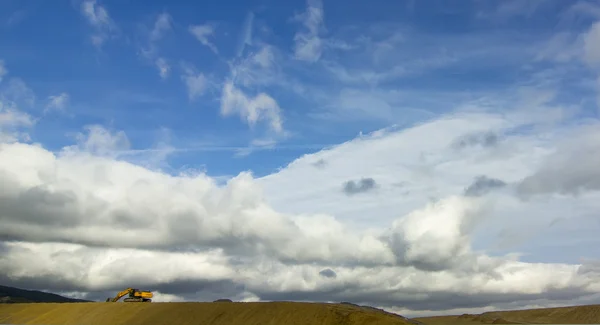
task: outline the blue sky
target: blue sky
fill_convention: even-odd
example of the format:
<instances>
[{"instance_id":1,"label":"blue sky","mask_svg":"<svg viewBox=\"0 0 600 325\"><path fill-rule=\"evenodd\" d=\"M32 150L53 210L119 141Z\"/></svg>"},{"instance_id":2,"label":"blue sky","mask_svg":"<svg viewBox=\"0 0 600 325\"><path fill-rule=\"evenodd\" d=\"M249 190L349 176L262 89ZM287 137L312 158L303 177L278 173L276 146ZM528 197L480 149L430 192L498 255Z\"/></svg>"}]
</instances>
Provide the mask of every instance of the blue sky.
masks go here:
<instances>
[{"instance_id":1,"label":"blue sky","mask_svg":"<svg viewBox=\"0 0 600 325\"><path fill-rule=\"evenodd\" d=\"M460 103L528 84L557 83L562 87L556 98L594 98L583 82L591 75L582 68L570 66L560 80L553 80L551 73L561 66L547 60L536 60L543 45L558 33L576 34L585 30L593 18L575 10L569 1L378 1L367 4L343 1L326 1L316 20L303 20L307 5L304 1L221 1L211 4L182 1L89 1L91 11L86 14L83 1L2 1L2 57L9 75L23 81L35 97L35 104L23 108L33 115L41 115L49 96L66 93L69 99L64 111L43 115L30 136L49 148L58 149L74 141L67 135L81 132L84 125L97 124L126 132L133 149L148 149L168 137L169 146L193 150L170 155L168 162L175 172L182 166L206 166L213 175L234 174L250 168L259 175L267 174L305 153L348 140L359 134L396 124L407 125L432 118L455 108ZM263 91L278 104L286 135L272 133L265 120L251 127L235 114L226 117L219 113L223 84L232 77L231 67L267 48L269 69L252 66L240 70L254 76L246 85L236 84L250 98ZM321 46L314 59L294 57L294 34L308 32L305 21L313 25ZM261 150L234 159L235 151L222 147L247 147L256 139L275 144L276 150ZM203 78L200 94L191 99L184 78L189 74ZM217 54L190 32L191 26L211 26L207 39ZM156 62L163 59L170 71L161 79ZM216 151L203 151L206 146L221 148ZM104 41L94 46L95 35ZM103 9L107 19L100 17Z\"/></svg>"}]
</instances>

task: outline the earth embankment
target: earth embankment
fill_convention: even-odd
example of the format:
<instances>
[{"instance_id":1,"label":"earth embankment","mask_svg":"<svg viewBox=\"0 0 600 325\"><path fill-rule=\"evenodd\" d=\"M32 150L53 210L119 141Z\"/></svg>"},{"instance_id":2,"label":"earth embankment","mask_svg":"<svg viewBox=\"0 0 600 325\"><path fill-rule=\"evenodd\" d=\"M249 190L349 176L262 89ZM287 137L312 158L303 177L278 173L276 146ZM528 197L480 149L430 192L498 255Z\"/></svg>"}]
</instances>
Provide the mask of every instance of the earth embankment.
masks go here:
<instances>
[{"instance_id":1,"label":"earth embankment","mask_svg":"<svg viewBox=\"0 0 600 325\"><path fill-rule=\"evenodd\" d=\"M188 324L235 325L308 325L345 325L374 324L389 325L412 324L417 323L400 316L363 307L344 304L309 303L289 302L224 302L138 303L123 303L94 302L90 303L32 303L0 305L0 324L89 325L144 325L173 324L184 325Z\"/></svg>"},{"instance_id":2,"label":"earth embankment","mask_svg":"<svg viewBox=\"0 0 600 325\"><path fill-rule=\"evenodd\" d=\"M484 324L600 324L600 305L587 305L583 306L574 306L520 310L492 312L488 312L480 314L467 314L451 316L440 316L415 318L413 319L429 325L461 325Z\"/></svg>"}]
</instances>

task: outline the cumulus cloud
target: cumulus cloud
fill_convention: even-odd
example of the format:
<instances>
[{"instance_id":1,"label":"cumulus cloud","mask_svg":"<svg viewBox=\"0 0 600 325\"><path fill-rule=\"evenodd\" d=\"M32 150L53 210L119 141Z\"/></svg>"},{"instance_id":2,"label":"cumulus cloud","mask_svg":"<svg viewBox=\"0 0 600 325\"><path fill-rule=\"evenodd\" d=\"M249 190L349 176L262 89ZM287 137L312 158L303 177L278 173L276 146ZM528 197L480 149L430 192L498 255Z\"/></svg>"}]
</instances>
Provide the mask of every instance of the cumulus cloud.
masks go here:
<instances>
[{"instance_id":1,"label":"cumulus cloud","mask_svg":"<svg viewBox=\"0 0 600 325\"><path fill-rule=\"evenodd\" d=\"M438 310L481 306L551 297L570 300L597 291L598 276L593 272L581 273L578 265L521 262L510 256L491 256L473 248L472 236L494 207L484 197L460 195L465 181L481 174L494 175L512 181L534 170L525 158L535 152L524 147L478 166L486 171L457 168L457 164L468 164L482 152L457 153L450 145L461 134L511 126L498 116L475 114L438 120L401 131L379 132L313 155L302 157L277 173L257 180L251 173L241 173L222 186L205 174L168 174L121 160L113 153L130 150L131 144L124 133L93 126L77 137L78 144L54 153L34 144L8 143L0 145L0 179L5 186L0 191L0 237L4 240L0 262L0 280L10 284L69 292L90 292L100 298L131 284L156 291L158 300L213 299L347 301L386 307ZM391 201L383 200L365 210L363 204L373 204L370 200L347 204L350 208L368 215L375 229L349 227L352 215L327 208L339 193L340 179L357 172L350 164L339 164L356 156L379 158L363 160L364 167L379 162L378 174L388 169L387 177L373 175L379 185L390 192ZM422 150L444 153L444 157L429 157L444 178L435 177L431 179L413 174L409 163ZM430 202L394 196L397 181L402 178L413 193L426 192L436 179L450 180L445 186L439 183L441 199ZM122 273L131 264L153 264L151 271L141 268ZM526 141L520 135L506 138L508 148L513 140ZM406 169L398 174L388 173L404 165ZM329 162L318 169L313 164L322 160ZM290 211L302 205L303 211ZM392 215L387 223L385 211Z\"/></svg>"},{"instance_id":2,"label":"cumulus cloud","mask_svg":"<svg viewBox=\"0 0 600 325\"><path fill-rule=\"evenodd\" d=\"M207 39L214 34L215 29L214 25L210 24L205 24L203 25L193 25L189 27L189 32L201 43L209 48L216 54L218 54L218 50L214 44Z\"/></svg>"},{"instance_id":3,"label":"cumulus cloud","mask_svg":"<svg viewBox=\"0 0 600 325\"><path fill-rule=\"evenodd\" d=\"M294 19L302 23L304 30L296 33L294 37L295 44L294 49L295 58L303 61L314 62L320 59L323 46L323 42L319 35L320 31L324 28L323 25L323 6L321 0L307 0L307 7L305 12L295 17Z\"/></svg>"},{"instance_id":4,"label":"cumulus cloud","mask_svg":"<svg viewBox=\"0 0 600 325\"><path fill-rule=\"evenodd\" d=\"M75 145L64 147L62 151L67 154L81 152L90 153L97 156L103 156L116 157L119 151L131 149L129 140L123 131L117 131L113 132L99 125L90 125L85 127L86 133L78 133L75 137L77 144Z\"/></svg>"},{"instance_id":5,"label":"cumulus cloud","mask_svg":"<svg viewBox=\"0 0 600 325\"><path fill-rule=\"evenodd\" d=\"M357 237L346 232L340 222L327 216L305 216L293 221L262 203L261 193L248 173L230 180L224 189L217 188L213 180L203 175L192 177L174 177L150 171L128 163L109 160L110 152L128 147L128 142L122 133L110 134L96 127L90 129L89 135L81 140L77 151L70 148L67 153L58 157L40 148L17 144L3 146L0 153L2 170L8 172L11 164L22 163L22 159L34 159L40 175L29 179L17 179L6 173L5 183L13 185L4 193L2 200L3 212L0 236L33 242L54 241L94 246L169 249L180 247L203 247L220 246L231 255L261 254L279 256L282 260L301 261L328 261L348 258L366 263L383 263L391 258L382 243L368 237ZM105 157L82 155L77 152L93 152ZM322 243L314 247L314 238L322 238ZM170 198L168 192L179 192L180 196ZM347 240L355 243L354 249L349 249ZM43 230L49 226L56 226L56 231ZM317 225L328 225L327 229L320 230ZM122 190L114 188L116 184L122 184ZM78 173L90 173L88 178ZM122 177L128 174L134 177L127 179ZM22 205L31 199L33 204ZM28 168L22 165L22 173ZM152 199L155 195L163 200ZM123 190L131 193L123 195ZM346 245L341 244L344 237Z\"/></svg>"}]
</instances>

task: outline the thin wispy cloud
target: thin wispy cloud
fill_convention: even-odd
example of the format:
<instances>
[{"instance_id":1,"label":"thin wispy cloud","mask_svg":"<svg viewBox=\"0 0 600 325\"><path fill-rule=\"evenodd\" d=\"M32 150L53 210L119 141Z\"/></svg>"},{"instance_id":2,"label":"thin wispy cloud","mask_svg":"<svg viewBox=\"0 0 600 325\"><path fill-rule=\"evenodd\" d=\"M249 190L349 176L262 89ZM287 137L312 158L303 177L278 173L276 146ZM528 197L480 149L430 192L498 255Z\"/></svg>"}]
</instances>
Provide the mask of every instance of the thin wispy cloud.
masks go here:
<instances>
[{"instance_id":1,"label":"thin wispy cloud","mask_svg":"<svg viewBox=\"0 0 600 325\"><path fill-rule=\"evenodd\" d=\"M172 28L172 18L169 13L163 12L157 18L155 22L154 27L150 34L150 40L154 42L160 40L164 36L166 32L170 31Z\"/></svg>"},{"instance_id":2,"label":"thin wispy cloud","mask_svg":"<svg viewBox=\"0 0 600 325\"><path fill-rule=\"evenodd\" d=\"M164 79L166 79L168 76L170 72L170 66L164 58L157 58L155 62L157 69L158 67L160 77Z\"/></svg>"},{"instance_id":3,"label":"thin wispy cloud","mask_svg":"<svg viewBox=\"0 0 600 325\"><path fill-rule=\"evenodd\" d=\"M194 25L189 27L189 31L199 42L208 47L212 51L216 54L218 54L218 50L216 46L208 39L214 35L215 27L211 24L205 24L203 25Z\"/></svg>"},{"instance_id":4,"label":"thin wispy cloud","mask_svg":"<svg viewBox=\"0 0 600 325\"><path fill-rule=\"evenodd\" d=\"M297 32L294 37L295 44L294 49L295 59L312 62L316 61L320 58L322 51L323 43L319 35L324 26L323 24L324 18L323 6L321 0L307 0L307 7L305 12L295 17L295 20L301 22L304 28L303 30Z\"/></svg>"},{"instance_id":5,"label":"thin wispy cloud","mask_svg":"<svg viewBox=\"0 0 600 325\"><path fill-rule=\"evenodd\" d=\"M254 21L254 12L248 12L243 23L242 29L239 38L237 49L237 55L238 57L242 55L245 47L247 46L251 46L252 44L253 25Z\"/></svg>"},{"instance_id":6,"label":"thin wispy cloud","mask_svg":"<svg viewBox=\"0 0 600 325\"><path fill-rule=\"evenodd\" d=\"M115 24L108 14L108 12L103 5L99 4L97 0L84 0L81 4L80 8L81 12L95 32L90 38L90 39L94 46L101 47L114 30L115 28Z\"/></svg>"},{"instance_id":7,"label":"thin wispy cloud","mask_svg":"<svg viewBox=\"0 0 600 325\"><path fill-rule=\"evenodd\" d=\"M68 94L63 92L57 95L52 95L48 97L48 103L45 110L46 112L54 110L60 111L64 111L67 107L69 103L69 96Z\"/></svg>"},{"instance_id":8,"label":"thin wispy cloud","mask_svg":"<svg viewBox=\"0 0 600 325\"><path fill-rule=\"evenodd\" d=\"M184 73L181 77L183 80L187 88L188 96L189 100L192 101L204 94L207 87L208 82L206 76L201 72L195 72L191 67L184 67Z\"/></svg>"}]
</instances>

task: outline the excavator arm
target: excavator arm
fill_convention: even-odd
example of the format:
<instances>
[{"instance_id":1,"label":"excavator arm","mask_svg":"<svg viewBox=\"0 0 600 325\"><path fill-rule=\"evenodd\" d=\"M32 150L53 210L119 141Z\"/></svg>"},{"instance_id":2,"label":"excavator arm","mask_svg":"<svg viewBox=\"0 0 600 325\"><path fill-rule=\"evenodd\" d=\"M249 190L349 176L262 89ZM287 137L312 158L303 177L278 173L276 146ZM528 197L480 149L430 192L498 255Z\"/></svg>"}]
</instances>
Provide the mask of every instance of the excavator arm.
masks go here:
<instances>
[{"instance_id":1,"label":"excavator arm","mask_svg":"<svg viewBox=\"0 0 600 325\"><path fill-rule=\"evenodd\" d=\"M132 288L128 288L120 292L113 298L112 299L110 298L107 299L107 302L116 302L124 296L128 294L134 290Z\"/></svg>"},{"instance_id":2,"label":"excavator arm","mask_svg":"<svg viewBox=\"0 0 600 325\"><path fill-rule=\"evenodd\" d=\"M153 293L149 291L143 291L136 289L132 288L128 288L118 293L114 298L107 298L106 302L116 302L126 295L129 295L129 297L124 299L125 302L151 302L151 298L153 297Z\"/></svg>"}]
</instances>

